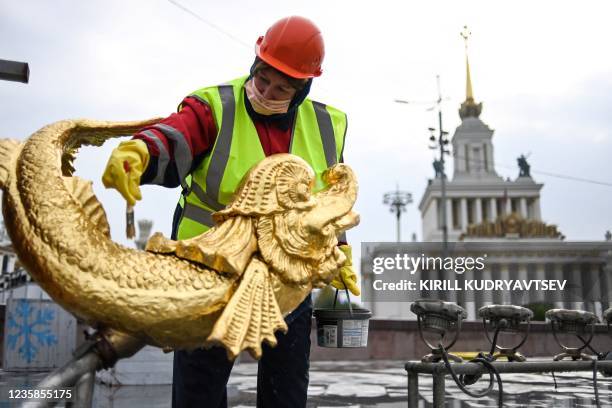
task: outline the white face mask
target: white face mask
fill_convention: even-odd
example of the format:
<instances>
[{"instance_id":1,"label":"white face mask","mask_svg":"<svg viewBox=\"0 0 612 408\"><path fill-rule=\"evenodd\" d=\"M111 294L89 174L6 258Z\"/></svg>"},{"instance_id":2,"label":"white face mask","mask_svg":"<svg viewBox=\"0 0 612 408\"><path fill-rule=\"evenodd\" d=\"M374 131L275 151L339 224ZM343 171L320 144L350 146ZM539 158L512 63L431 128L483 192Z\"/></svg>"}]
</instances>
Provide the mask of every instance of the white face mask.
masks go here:
<instances>
[{"instance_id":1,"label":"white face mask","mask_svg":"<svg viewBox=\"0 0 612 408\"><path fill-rule=\"evenodd\" d=\"M247 96L254 110L258 113L264 115L282 114L287 113L291 99L274 101L276 100L267 100L258 90L254 83L254 78L252 78L244 84Z\"/></svg>"}]
</instances>

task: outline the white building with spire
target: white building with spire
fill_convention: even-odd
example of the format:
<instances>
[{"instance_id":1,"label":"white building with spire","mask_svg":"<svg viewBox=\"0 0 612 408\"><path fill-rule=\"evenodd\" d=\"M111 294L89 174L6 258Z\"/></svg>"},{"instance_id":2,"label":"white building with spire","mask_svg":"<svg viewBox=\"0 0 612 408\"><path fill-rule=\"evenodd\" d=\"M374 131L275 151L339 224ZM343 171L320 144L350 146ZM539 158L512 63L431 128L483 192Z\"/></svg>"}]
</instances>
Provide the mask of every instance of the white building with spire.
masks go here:
<instances>
[{"instance_id":1,"label":"white building with spire","mask_svg":"<svg viewBox=\"0 0 612 408\"><path fill-rule=\"evenodd\" d=\"M506 217L513 213L526 220L542 221L540 205L540 194L543 184L536 183L527 171L521 171L515 180L504 179L497 174L495 167L493 137L494 131L480 119L483 103L476 103L473 95L469 64L466 58L466 98L458 111L462 122L456 129L452 138L453 166L452 179L447 178L445 199L442 198L441 174L430 180L419 204L422 220L422 236L424 241L441 241L443 237L442 228L446 224L449 241L457 241L468 232L468 226L485 222L495 222L500 217ZM445 212L446 223L441 218ZM442 211L443 202L447 211ZM528 166L524 158L524 166Z\"/></svg>"},{"instance_id":2,"label":"white building with spire","mask_svg":"<svg viewBox=\"0 0 612 408\"><path fill-rule=\"evenodd\" d=\"M549 307L589 310L601 317L603 311L612 306L612 241L566 241L555 225L547 224L541 210L540 198L543 185L532 178L526 158L522 156L517 159L519 171L517 177L504 179L496 173L493 138L494 130L481 120L482 103L476 103L473 94L469 63L466 52L466 97L459 109L460 123L452 137L453 174L444 176L437 163L435 177L429 180L419 204L421 214L423 242L403 243L396 246L382 245L366 248L361 260L362 290L365 305L379 318L415 319L408 301L390 301L374 289L374 282L381 277L373 272L373 259L377 257L392 257L404 250L417 255L428 252L432 245L427 243L443 241L445 226L448 233L449 250L439 251L456 257L483 254L487 255L486 267L481 271L469 270L460 279L499 280L532 280L567 279L572 285L571 292L546 292L531 290L521 293L509 291L503 292L478 291L467 297L463 292L441 291L422 292L421 296L454 301L466 308L469 320L478 320L477 312L480 307L491 304L542 305ZM442 275L440 271L419 269L420 279L439 279Z\"/></svg>"}]
</instances>

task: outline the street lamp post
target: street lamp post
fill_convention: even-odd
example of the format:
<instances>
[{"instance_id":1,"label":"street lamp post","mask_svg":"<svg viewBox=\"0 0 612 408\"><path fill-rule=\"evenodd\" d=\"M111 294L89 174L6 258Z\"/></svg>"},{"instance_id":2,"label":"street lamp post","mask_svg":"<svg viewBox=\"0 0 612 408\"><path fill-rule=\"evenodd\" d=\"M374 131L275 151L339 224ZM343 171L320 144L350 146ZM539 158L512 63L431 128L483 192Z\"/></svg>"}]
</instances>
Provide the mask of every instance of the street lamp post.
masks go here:
<instances>
[{"instance_id":1,"label":"street lamp post","mask_svg":"<svg viewBox=\"0 0 612 408\"><path fill-rule=\"evenodd\" d=\"M433 142L429 147L430 149L435 150L439 149L440 158L436 160L438 165L437 168L439 170L441 183L441 223L443 239L443 251L446 255L448 244L448 233L446 199L446 184L445 161L445 155L451 154L447 147L449 141L447 137L449 133L443 130L441 104L442 100L440 88L440 79L438 74L437 78L438 94L437 106L438 110L438 136L435 135L436 128L429 128L430 134L430 142Z\"/></svg>"},{"instance_id":2,"label":"street lamp post","mask_svg":"<svg viewBox=\"0 0 612 408\"><path fill-rule=\"evenodd\" d=\"M431 145L430 149L439 149L440 154L440 158L436 160L436 174L439 170L441 181L441 226L443 237L443 251L446 255L448 244L448 229L446 213L446 185L445 162L444 156L451 153L446 147L449 143L447 138L448 132L443 131L441 103L450 98L442 98L440 84L440 77L438 74L436 77L437 82L438 96L437 100L433 101L422 101L418 102L399 99L395 99L394 102L402 104L426 104L430 105L434 102L437 107L438 113L438 129L439 133L436 138L434 128L429 128ZM436 107L432 107L426 110L432 110Z\"/></svg>"},{"instance_id":3,"label":"street lamp post","mask_svg":"<svg viewBox=\"0 0 612 408\"><path fill-rule=\"evenodd\" d=\"M397 228L396 231L396 238L397 242L401 242L401 214L406 211L406 206L413 202L412 195L411 193L404 191L400 191L397 185L395 191L385 193L383 197L383 203L390 206L390 211L396 215Z\"/></svg>"}]
</instances>

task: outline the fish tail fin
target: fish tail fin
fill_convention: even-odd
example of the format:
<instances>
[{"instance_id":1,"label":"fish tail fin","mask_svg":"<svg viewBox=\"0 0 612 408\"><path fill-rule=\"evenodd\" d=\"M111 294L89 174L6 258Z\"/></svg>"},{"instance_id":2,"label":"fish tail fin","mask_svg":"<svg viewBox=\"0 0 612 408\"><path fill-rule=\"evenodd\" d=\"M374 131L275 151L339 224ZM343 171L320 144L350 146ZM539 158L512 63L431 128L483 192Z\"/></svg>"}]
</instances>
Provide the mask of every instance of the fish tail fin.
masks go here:
<instances>
[{"instance_id":1,"label":"fish tail fin","mask_svg":"<svg viewBox=\"0 0 612 408\"><path fill-rule=\"evenodd\" d=\"M61 141L63 146L62 163L62 174L65 176L72 176L75 170L73 164L75 158L79 148L83 146L101 146L110 138L128 136L137 132L144 127L159 122L162 118L155 118L147 120L126 122L97 121L85 119L77 119L65 121L65 139Z\"/></svg>"},{"instance_id":2,"label":"fish tail fin","mask_svg":"<svg viewBox=\"0 0 612 408\"><path fill-rule=\"evenodd\" d=\"M237 289L226 306L207 340L208 342L221 345L226 348L229 358L233 360L243 350L247 350L256 360L262 356L262 344L265 340L270 346L276 346L277 342L275 334L276 330L287 331L287 326L283 318L272 287L267 266L262 262L254 258L246 269Z\"/></svg>"},{"instance_id":3,"label":"fish tail fin","mask_svg":"<svg viewBox=\"0 0 612 408\"><path fill-rule=\"evenodd\" d=\"M12 170L14 171L15 160L14 160L19 151L19 147L20 147L22 143L16 140L12 139L0 139L0 188L4 189L7 185Z\"/></svg>"}]
</instances>

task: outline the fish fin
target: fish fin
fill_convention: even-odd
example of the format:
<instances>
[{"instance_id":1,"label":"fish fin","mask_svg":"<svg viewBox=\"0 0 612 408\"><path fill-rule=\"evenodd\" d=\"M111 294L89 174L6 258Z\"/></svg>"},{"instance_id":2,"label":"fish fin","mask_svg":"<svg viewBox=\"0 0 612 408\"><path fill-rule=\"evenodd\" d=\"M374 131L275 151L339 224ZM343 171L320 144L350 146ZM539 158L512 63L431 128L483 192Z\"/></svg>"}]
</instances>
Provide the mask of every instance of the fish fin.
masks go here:
<instances>
[{"instance_id":1,"label":"fish fin","mask_svg":"<svg viewBox=\"0 0 612 408\"><path fill-rule=\"evenodd\" d=\"M149 252L164 254L175 254L178 241L171 240L163 236L163 234L159 232L155 232L149 239L146 243L145 250Z\"/></svg>"},{"instance_id":2,"label":"fish fin","mask_svg":"<svg viewBox=\"0 0 612 408\"><path fill-rule=\"evenodd\" d=\"M11 139L0 139L0 188L3 188L7 185L11 170L11 167L14 166L14 158L19 150L18 148L23 144L17 140Z\"/></svg>"},{"instance_id":3,"label":"fish fin","mask_svg":"<svg viewBox=\"0 0 612 408\"><path fill-rule=\"evenodd\" d=\"M278 343L274 332L280 330L286 333L287 325L284 320L277 302L271 282L267 265L258 259L253 258L243 275L238 287L215 324L207 342L221 345L226 348L228 356L232 361L242 350L247 350L253 358L258 359L262 356L262 342L265 341L273 347Z\"/></svg>"},{"instance_id":4,"label":"fish fin","mask_svg":"<svg viewBox=\"0 0 612 408\"><path fill-rule=\"evenodd\" d=\"M102 146L106 140L110 138L128 136L133 134L145 127L153 124L159 122L162 118L154 118L149 120L126 122L95 121L84 119L79 119L71 120L71 125L69 130L70 134L63 146L63 152L61 162L62 174L67 177L72 176L74 172L74 160L80 147L85 146Z\"/></svg>"},{"instance_id":5,"label":"fish fin","mask_svg":"<svg viewBox=\"0 0 612 408\"><path fill-rule=\"evenodd\" d=\"M226 220L203 233L192 238L178 241L171 240L158 233L154 234L146 244L146 251L165 254L174 254L178 257L200 264L217 271L238 276L242 274L251 260L253 254L257 249L257 240L252 218L243 216L236 216Z\"/></svg>"},{"instance_id":6,"label":"fish fin","mask_svg":"<svg viewBox=\"0 0 612 408\"><path fill-rule=\"evenodd\" d=\"M228 219L205 232L195 237L177 242L176 253L178 257L202 264L217 271L232 274L241 275L244 271L252 258L253 253L257 250L257 240L252 218L243 216L236 216Z\"/></svg>"},{"instance_id":7,"label":"fish fin","mask_svg":"<svg viewBox=\"0 0 612 408\"><path fill-rule=\"evenodd\" d=\"M71 177L64 177L64 182L71 195L80 203L88 219L102 232L108 237L110 237L110 227L107 220L106 214L101 204L97 199L93 191L92 185L92 181L87 181L75 176Z\"/></svg>"}]
</instances>

